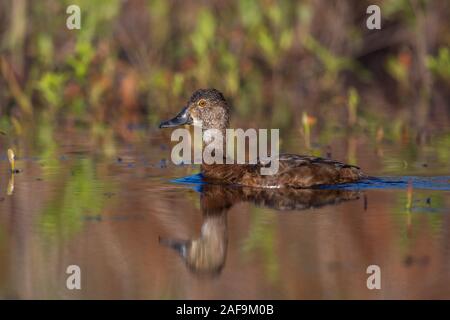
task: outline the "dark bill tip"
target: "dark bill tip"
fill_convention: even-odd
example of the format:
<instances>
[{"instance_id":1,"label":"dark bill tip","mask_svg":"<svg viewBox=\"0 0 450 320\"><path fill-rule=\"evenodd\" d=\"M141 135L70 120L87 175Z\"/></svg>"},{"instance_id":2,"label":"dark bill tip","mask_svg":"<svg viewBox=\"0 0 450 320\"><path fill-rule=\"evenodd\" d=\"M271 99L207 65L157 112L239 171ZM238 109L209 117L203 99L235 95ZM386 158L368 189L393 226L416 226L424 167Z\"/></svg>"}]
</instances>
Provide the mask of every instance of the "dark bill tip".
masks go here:
<instances>
[{"instance_id":1,"label":"dark bill tip","mask_svg":"<svg viewBox=\"0 0 450 320\"><path fill-rule=\"evenodd\" d=\"M192 119L189 114L188 112L188 108L184 107L177 116L174 117L174 118L160 123L159 128L165 128L176 127L182 125L188 124L192 124Z\"/></svg>"}]
</instances>

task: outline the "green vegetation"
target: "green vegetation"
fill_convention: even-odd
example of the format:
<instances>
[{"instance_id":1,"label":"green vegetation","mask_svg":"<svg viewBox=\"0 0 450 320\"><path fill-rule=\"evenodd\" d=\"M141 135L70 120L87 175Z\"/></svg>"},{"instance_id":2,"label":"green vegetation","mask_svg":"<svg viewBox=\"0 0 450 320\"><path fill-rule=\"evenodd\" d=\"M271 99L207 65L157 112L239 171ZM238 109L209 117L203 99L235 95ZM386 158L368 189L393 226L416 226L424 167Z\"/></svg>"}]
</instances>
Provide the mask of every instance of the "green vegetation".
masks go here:
<instances>
[{"instance_id":1,"label":"green vegetation","mask_svg":"<svg viewBox=\"0 0 450 320\"><path fill-rule=\"evenodd\" d=\"M341 126L381 127L389 133L389 123L393 119L413 135L423 131L422 126L430 120L431 115L444 109L437 101L447 101L450 83L449 49L446 45L450 36L449 19L441 14L432 22L441 27L425 45L418 35L424 32L423 20L438 12L449 12L447 3L394 0L382 2L383 28L377 37L365 27L367 1L349 1L340 5L309 1L263 1L249 0L230 2L180 3L155 0L127 3L116 1L61 1L51 0L36 2L18 1L3 1L0 19L4 27L0 33L1 85L4 89L0 96L0 129L13 135L37 113L44 113L48 121L73 119L101 135L110 135L109 126L117 137L128 138L127 126L138 123L153 127L166 115L175 111L195 88L213 86L221 89L232 100L235 111L243 123L252 120L287 129L301 124L303 111L317 119L321 127L330 120ZM67 16L65 9L70 3L81 7L81 30L68 30L65 26ZM333 114L323 111L346 103L339 100L346 91L350 94L347 112L343 107ZM424 97L425 106L420 108L422 119L418 122L415 102ZM388 34L399 34L393 43ZM356 110L355 98L359 106L357 115ZM374 118L371 113L382 115Z\"/></svg>"}]
</instances>

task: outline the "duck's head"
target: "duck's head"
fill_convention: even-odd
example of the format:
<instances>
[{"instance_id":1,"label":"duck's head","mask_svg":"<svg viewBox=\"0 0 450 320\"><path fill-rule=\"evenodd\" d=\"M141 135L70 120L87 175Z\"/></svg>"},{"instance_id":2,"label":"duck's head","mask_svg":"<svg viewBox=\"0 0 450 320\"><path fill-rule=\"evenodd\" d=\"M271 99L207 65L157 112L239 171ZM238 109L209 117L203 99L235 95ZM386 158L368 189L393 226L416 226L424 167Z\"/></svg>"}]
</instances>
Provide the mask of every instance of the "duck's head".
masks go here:
<instances>
[{"instance_id":1,"label":"duck's head","mask_svg":"<svg viewBox=\"0 0 450 320\"><path fill-rule=\"evenodd\" d=\"M199 89L193 93L186 106L172 119L161 122L159 128L165 128L176 127L182 125L201 125L203 129L226 129L229 124L229 106L221 92L215 89Z\"/></svg>"}]
</instances>

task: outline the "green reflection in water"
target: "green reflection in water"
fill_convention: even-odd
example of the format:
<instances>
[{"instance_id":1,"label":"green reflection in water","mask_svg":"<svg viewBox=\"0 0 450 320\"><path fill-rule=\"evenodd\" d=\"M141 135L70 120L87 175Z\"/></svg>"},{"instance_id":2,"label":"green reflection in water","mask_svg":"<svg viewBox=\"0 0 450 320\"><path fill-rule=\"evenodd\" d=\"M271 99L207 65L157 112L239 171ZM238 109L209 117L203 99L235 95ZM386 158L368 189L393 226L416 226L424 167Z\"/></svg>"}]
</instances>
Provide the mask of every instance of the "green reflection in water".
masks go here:
<instances>
[{"instance_id":1,"label":"green reflection in water","mask_svg":"<svg viewBox=\"0 0 450 320\"><path fill-rule=\"evenodd\" d=\"M276 230L276 216L273 212L268 213L258 208L252 208L250 214L251 224L248 236L244 241L243 250L246 257L249 253L257 252L261 253L263 259L265 272L268 279L271 283L275 283L279 278L279 264L278 257L276 253L276 241L277 237Z\"/></svg>"},{"instance_id":2,"label":"green reflection in water","mask_svg":"<svg viewBox=\"0 0 450 320\"><path fill-rule=\"evenodd\" d=\"M77 159L75 163L71 168L70 175L65 177L60 177L63 184L61 187L57 187L53 197L48 204L43 210L39 221L40 226L44 234L53 240L66 240L80 231L83 225L83 218L85 214L99 214L104 206L104 198L102 195L105 190L105 184L96 179L95 169L92 159Z\"/></svg>"},{"instance_id":3,"label":"green reflection in water","mask_svg":"<svg viewBox=\"0 0 450 320\"><path fill-rule=\"evenodd\" d=\"M39 152L39 156L45 164L42 168L43 174L47 175L52 174L59 172L58 160L56 156L57 149L58 147L54 137L54 128L51 122L43 115L37 127L36 148Z\"/></svg>"},{"instance_id":4,"label":"green reflection in water","mask_svg":"<svg viewBox=\"0 0 450 320\"><path fill-rule=\"evenodd\" d=\"M413 246L419 231L429 226L434 235L438 236L442 231L445 206L444 194L439 192L432 192L424 190L416 190L412 189L411 191L406 190L396 195L392 209L393 216L398 227L398 232L400 244L403 252L408 252Z\"/></svg>"}]
</instances>

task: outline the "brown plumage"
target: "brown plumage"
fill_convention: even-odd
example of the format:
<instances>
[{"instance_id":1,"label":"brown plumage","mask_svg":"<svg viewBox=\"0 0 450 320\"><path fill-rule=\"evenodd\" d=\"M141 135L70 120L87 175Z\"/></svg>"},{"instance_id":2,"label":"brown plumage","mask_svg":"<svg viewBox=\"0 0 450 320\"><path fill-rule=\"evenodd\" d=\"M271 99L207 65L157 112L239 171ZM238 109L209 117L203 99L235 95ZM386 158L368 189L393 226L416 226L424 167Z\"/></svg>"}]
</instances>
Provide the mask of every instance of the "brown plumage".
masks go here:
<instances>
[{"instance_id":1,"label":"brown plumage","mask_svg":"<svg viewBox=\"0 0 450 320\"><path fill-rule=\"evenodd\" d=\"M205 181L216 184L229 184L256 187L271 187L308 188L321 185L330 185L354 182L367 177L361 171L359 167L324 158L291 154L280 154L279 159L279 169L277 173L272 175L261 175L260 170L263 166L268 167L269 163L245 164L202 164L201 171ZM203 129L219 129L224 133L229 124L229 115L230 107L221 93L215 89L200 89L193 94L187 105L174 119L161 123L160 128L167 127L172 127L185 124L194 124L201 120Z\"/></svg>"},{"instance_id":2,"label":"brown plumage","mask_svg":"<svg viewBox=\"0 0 450 320\"><path fill-rule=\"evenodd\" d=\"M279 169L277 173L273 175L260 175L261 163L241 165L237 164L213 164L211 165L203 164L201 168L203 176L207 182L218 184L226 183L246 186L265 187L276 187L307 188L320 185L328 185L346 183L358 181L364 176L358 167L342 163L334 160L308 156L304 156L292 154L281 154L279 157ZM268 166L268 164L263 165Z\"/></svg>"}]
</instances>

